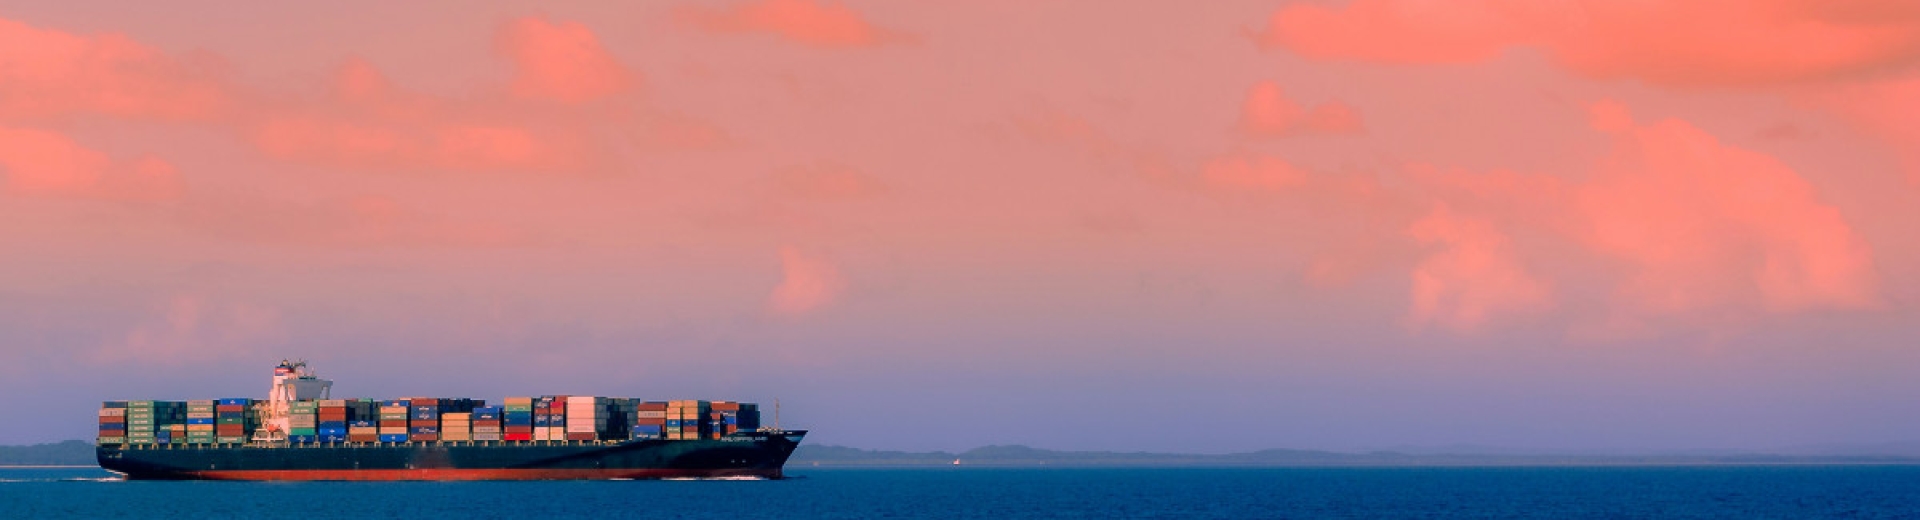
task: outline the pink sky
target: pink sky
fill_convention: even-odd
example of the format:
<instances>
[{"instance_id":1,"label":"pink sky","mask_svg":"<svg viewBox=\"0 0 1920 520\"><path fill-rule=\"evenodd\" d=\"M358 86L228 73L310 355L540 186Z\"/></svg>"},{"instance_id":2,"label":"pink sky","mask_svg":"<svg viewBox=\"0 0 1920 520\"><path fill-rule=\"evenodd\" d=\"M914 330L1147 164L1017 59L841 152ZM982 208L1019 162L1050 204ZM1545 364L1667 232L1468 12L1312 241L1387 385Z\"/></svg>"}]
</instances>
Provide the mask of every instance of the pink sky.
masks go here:
<instances>
[{"instance_id":1,"label":"pink sky","mask_svg":"<svg viewBox=\"0 0 1920 520\"><path fill-rule=\"evenodd\" d=\"M818 429L817 442L895 449L959 449L1004 442L1063 448L1192 451L1193 435L1251 429L1206 450L1472 444L1589 451L1920 441L1920 314L1920 8L1910 1L1470 1L968 2L949 5L862 1L748 0L715 2L345 2L298 4L43 2L0 8L0 287L0 393L47 400L0 399L0 417L58 416L60 426L0 418L0 444L83 437L93 400L257 395L273 361L305 356L352 396L586 394L783 401L789 422Z\"/></svg>"}]
</instances>

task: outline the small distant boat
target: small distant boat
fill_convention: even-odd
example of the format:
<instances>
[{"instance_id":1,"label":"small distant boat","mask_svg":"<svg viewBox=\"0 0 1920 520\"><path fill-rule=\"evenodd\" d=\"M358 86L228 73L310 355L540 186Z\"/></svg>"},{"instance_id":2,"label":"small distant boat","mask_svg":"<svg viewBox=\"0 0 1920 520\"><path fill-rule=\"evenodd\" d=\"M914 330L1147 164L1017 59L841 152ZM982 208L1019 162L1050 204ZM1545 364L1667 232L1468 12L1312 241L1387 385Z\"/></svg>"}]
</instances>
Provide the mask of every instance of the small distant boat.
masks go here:
<instances>
[{"instance_id":1,"label":"small distant boat","mask_svg":"<svg viewBox=\"0 0 1920 520\"><path fill-rule=\"evenodd\" d=\"M952 465L961 465L961 463L960 459L956 459L952 461Z\"/></svg>"}]
</instances>

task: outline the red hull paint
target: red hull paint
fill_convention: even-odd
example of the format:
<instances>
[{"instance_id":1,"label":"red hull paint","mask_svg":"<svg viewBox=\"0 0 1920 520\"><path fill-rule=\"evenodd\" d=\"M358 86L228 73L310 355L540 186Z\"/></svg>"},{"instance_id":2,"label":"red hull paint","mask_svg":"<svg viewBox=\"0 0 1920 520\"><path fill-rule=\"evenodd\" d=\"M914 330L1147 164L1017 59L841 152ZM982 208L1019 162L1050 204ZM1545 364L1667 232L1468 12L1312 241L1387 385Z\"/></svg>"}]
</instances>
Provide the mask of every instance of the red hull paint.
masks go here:
<instances>
[{"instance_id":1,"label":"red hull paint","mask_svg":"<svg viewBox=\"0 0 1920 520\"><path fill-rule=\"evenodd\" d=\"M465 481L488 480L588 480L737 477L782 478L779 469L410 469L406 470L275 470L203 471L186 473L194 477L212 480L274 481Z\"/></svg>"}]
</instances>

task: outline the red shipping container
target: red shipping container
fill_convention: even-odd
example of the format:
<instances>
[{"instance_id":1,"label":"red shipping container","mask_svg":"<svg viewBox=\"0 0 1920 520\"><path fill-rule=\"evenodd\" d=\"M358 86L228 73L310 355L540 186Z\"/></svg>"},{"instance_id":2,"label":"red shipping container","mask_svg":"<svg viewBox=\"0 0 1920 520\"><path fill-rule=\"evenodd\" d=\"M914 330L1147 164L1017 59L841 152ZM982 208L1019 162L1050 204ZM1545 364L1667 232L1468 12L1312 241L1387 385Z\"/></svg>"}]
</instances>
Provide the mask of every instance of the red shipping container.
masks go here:
<instances>
[{"instance_id":1,"label":"red shipping container","mask_svg":"<svg viewBox=\"0 0 1920 520\"><path fill-rule=\"evenodd\" d=\"M405 420L383 420L379 422L379 427L386 428L403 428L409 426L409 422Z\"/></svg>"},{"instance_id":2,"label":"red shipping container","mask_svg":"<svg viewBox=\"0 0 1920 520\"><path fill-rule=\"evenodd\" d=\"M661 402L646 402L638 405L637 410L642 411L666 411L668 407L667 403Z\"/></svg>"},{"instance_id":3,"label":"red shipping container","mask_svg":"<svg viewBox=\"0 0 1920 520\"><path fill-rule=\"evenodd\" d=\"M717 402L719 401L711 403L711 409L715 411L738 411L740 407L740 403L736 402Z\"/></svg>"},{"instance_id":4,"label":"red shipping container","mask_svg":"<svg viewBox=\"0 0 1920 520\"><path fill-rule=\"evenodd\" d=\"M569 441L588 441L597 440L599 434L588 432L584 433L569 433L565 434L565 439Z\"/></svg>"},{"instance_id":5,"label":"red shipping container","mask_svg":"<svg viewBox=\"0 0 1920 520\"><path fill-rule=\"evenodd\" d=\"M503 435L503 440L508 441L532 441L532 433L507 433Z\"/></svg>"},{"instance_id":6,"label":"red shipping container","mask_svg":"<svg viewBox=\"0 0 1920 520\"><path fill-rule=\"evenodd\" d=\"M99 418L99 424L124 424L127 419L123 416L103 416Z\"/></svg>"},{"instance_id":7,"label":"red shipping container","mask_svg":"<svg viewBox=\"0 0 1920 520\"><path fill-rule=\"evenodd\" d=\"M531 434L533 427L531 426L524 426L516 425L514 426L505 426L504 429L505 433L510 434Z\"/></svg>"},{"instance_id":8,"label":"red shipping container","mask_svg":"<svg viewBox=\"0 0 1920 520\"><path fill-rule=\"evenodd\" d=\"M408 440L415 442L420 442L439 441L439 434L411 434Z\"/></svg>"},{"instance_id":9,"label":"red shipping container","mask_svg":"<svg viewBox=\"0 0 1920 520\"><path fill-rule=\"evenodd\" d=\"M216 412L246 412L245 406L239 405L218 405L216 408Z\"/></svg>"}]
</instances>

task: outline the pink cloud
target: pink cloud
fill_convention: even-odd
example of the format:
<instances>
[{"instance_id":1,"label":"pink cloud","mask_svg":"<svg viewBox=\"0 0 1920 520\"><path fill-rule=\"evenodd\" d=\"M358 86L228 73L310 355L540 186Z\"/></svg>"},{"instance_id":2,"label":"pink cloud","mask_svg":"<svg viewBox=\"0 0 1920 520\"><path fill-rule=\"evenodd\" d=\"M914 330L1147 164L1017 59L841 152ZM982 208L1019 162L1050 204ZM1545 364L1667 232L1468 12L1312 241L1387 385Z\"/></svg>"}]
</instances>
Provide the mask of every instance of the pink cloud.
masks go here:
<instances>
[{"instance_id":1,"label":"pink cloud","mask_svg":"<svg viewBox=\"0 0 1920 520\"><path fill-rule=\"evenodd\" d=\"M1814 104L1837 112L1854 125L1882 141L1893 146L1904 162L1909 182L1920 186L1920 77L1881 81L1850 86L1809 96Z\"/></svg>"},{"instance_id":2,"label":"pink cloud","mask_svg":"<svg viewBox=\"0 0 1920 520\"><path fill-rule=\"evenodd\" d=\"M1716 327L1755 317L1819 309L1866 309L1881 306L1880 286L1872 252L1860 234L1799 173L1771 156L1728 145L1678 118L1641 124L1624 104L1608 100L1589 106L1590 125L1613 141L1612 149L1580 180L1502 171L1478 173L1413 165L1406 178L1443 205L1441 209L1468 208L1484 223L1444 210L1417 223L1418 243L1451 243L1461 255L1436 264L1433 257L1415 268L1414 322L1451 324L1450 328L1471 329L1486 312L1473 312L1474 305L1442 305L1456 287L1486 287L1493 295L1463 298L1468 301L1531 302L1527 283L1448 283L1464 272L1509 272L1500 251L1526 251L1570 261L1598 260L1571 279L1567 272L1544 272L1535 276L1566 283L1540 282L1554 287L1600 282L1610 304L1602 319L1577 324L1580 336L1613 338L1647 334L1661 323ZM1511 241L1492 233L1526 231L1526 241ZM1488 280L1525 280L1491 273Z\"/></svg>"},{"instance_id":3,"label":"pink cloud","mask_svg":"<svg viewBox=\"0 0 1920 520\"><path fill-rule=\"evenodd\" d=\"M1384 63L1459 63L1485 61L1512 47L1541 47L1566 67L1595 78L1633 78L1668 85L1736 85L1777 83L1851 77L1920 63L1920 6L1899 0L1836 3L1805 0L1666 2L1468 0L1453 2L1422 0L1356 0L1338 8L1300 2L1276 10L1260 42L1316 59L1343 59Z\"/></svg>"},{"instance_id":4,"label":"pink cloud","mask_svg":"<svg viewBox=\"0 0 1920 520\"><path fill-rule=\"evenodd\" d=\"M1549 285L1528 272L1517 259L1511 240L1489 221L1459 215L1441 203L1431 213L1416 221L1405 232L1419 244L1437 249L1412 270L1410 320L1416 326L1437 325L1459 332L1478 330L1498 314L1539 312L1552 305L1552 292Z\"/></svg>"},{"instance_id":5,"label":"pink cloud","mask_svg":"<svg viewBox=\"0 0 1920 520\"><path fill-rule=\"evenodd\" d=\"M1239 155L1230 155L1211 160L1202 167L1200 176L1203 183L1210 187L1233 190L1270 191L1280 191L1305 185L1312 180L1311 174L1279 158L1264 155L1251 157Z\"/></svg>"},{"instance_id":6,"label":"pink cloud","mask_svg":"<svg viewBox=\"0 0 1920 520\"><path fill-rule=\"evenodd\" d=\"M1357 112L1351 107L1336 100L1323 103L1309 110L1286 96L1276 81L1262 81L1250 89L1243 104L1240 126L1243 131L1253 135L1279 136L1305 134L1357 134L1364 132L1364 126Z\"/></svg>"},{"instance_id":7,"label":"pink cloud","mask_svg":"<svg viewBox=\"0 0 1920 520\"><path fill-rule=\"evenodd\" d=\"M769 297L767 305L771 313L789 316L803 314L817 310L833 303L844 289L845 282L839 271L826 258L803 252L794 246L783 246L779 252L781 262L782 278Z\"/></svg>"},{"instance_id":8,"label":"pink cloud","mask_svg":"<svg viewBox=\"0 0 1920 520\"><path fill-rule=\"evenodd\" d=\"M776 35L788 41L811 46L833 48L868 47L913 41L910 36L870 24L860 13L837 2L817 2L813 0L757 0L719 9L700 6L688 6L675 12L683 23L708 31L719 33L743 33L754 32Z\"/></svg>"},{"instance_id":9,"label":"pink cloud","mask_svg":"<svg viewBox=\"0 0 1920 520\"><path fill-rule=\"evenodd\" d=\"M1304 56L1317 59L1345 59L1389 63L1461 63L1490 59L1509 46L1535 38L1535 32L1519 22L1515 10L1531 2L1507 2L1496 0L1466 0L1451 2L1424 0L1355 0L1337 9L1316 3L1294 2L1283 6L1272 15L1268 28L1258 39L1263 46L1285 48Z\"/></svg>"},{"instance_id":10,"label":"pink cloud","mask_svg":"<svg viewBox=\"0 0 1920 520\"><path fill-rule=\"evenodd\" d=\"M227 95L221 85L213 80L215 68L208 59L181 60L116 33L86 36L32 27L17 21L0 18L0 118L44 118L79 113L172 120L207 118L222 107Z\"/></svg>"},{"instance_id":11,"label":"pink cloud","mask_svg":"<svg viewBox=\"0 0 1920 520\"><path fill-rule=\"evenodd\" d=\"M199 295L181 294L158 306L155 315L134 326L118 339L104 343L87 354L87 359L95 363L108 364L134 363L176 366L198 359L248 356L264 345L281 340L285 337L278 313L272 309L244 303L211 301Z\"/></svg>"},{"instance_id":12,"label":"pink cloud","mask_svg":"<svg viewBox=\"0 0 1920 520\"><path fill-rule=\"evenodd\" d=\"M1670 119L1645 125L1634 124L1621 106L1603 102L1595 107L1595 127L1614 136L1614 152L1576 192L1574 204L1589 222L1587 241L1600 252L1628 261L1636 269L1622 295L1648 308L1666 312L1681 312L1759 302L1770 311L1790 311L1814 308L1866 308L1879 303L1871 250L1834 207L1822 201L1812 186L1794 170L1771 156L1727 145L1684 121Z\"/></svg>"},{"instance_id":13,"label":"pink cloud","mask_svg":"<svg viewBox=\"0 0 1920 520\"><path fill-rule=\"evenodd\" d=\"M786 195L814 200L852 200L872 198L886 193L888 189L886 185L871 175L849 166L828 162L789 168L774 174L774 181L779 192Z\"/></svg>"},{"instance_id":14,"label":"pink cloud","mask_svg":"<svg viewBox=\"0 0 1920 520\"><path fill-rule=\"evenodd\" d=\"M185 211L185 221L212 235L245 242L337 248L412 247L466 248L489 248L522 246L538 242L532 234L520 228L483 220L459 220L429 213L387 196L364 194L305 203L271 200L229 200L219 204L203 203Z\"/></svg>"},{"instance_id":15,"label":"pink cloud","mask_svg":"<svg viewBox=\"0 0 1920 520\"><path fill-rule=\"evenodd\" d=\"M0 171L7 193L30 196L57 196L128 200L163 200L177 198L183 190L183 184L177 171L170 163L155 157L146 156L124 161L117 161L98 151L82 146L63 134L35 129L0 127Z\"/></svg>"},{"instance_id":16,"label":"pink cloud","mask_svg":"<svg viewBox=\"0 0 1920 520\"><path fill-rule=\"evenodd\" d=\"M495 47L513 63L516 70L512 85L514 94L527 98L546 99L575 104L604 98L624 92L638 82L637 76L618 63L589 28L582 24L570 21L556 22L543 17L525 17L514 20L501 28Z\"/></svg>"},{"instance_id":17,"label":"pink cloud","mask_svg":"<svg viewBox=\"0 0 1920 520\"><path fill-rule=\"evenodd\" d=\"M359 168L417 168L460 171L544 171L577 167L584 152L575 132L538 132L501 115L498 107L468 105L397 90L376 68L362 60L351 60L334 73L332 98L304 106L276 108L255 125L250 136L258 149L275 158Z\"/></svg>"}]
</instances>

